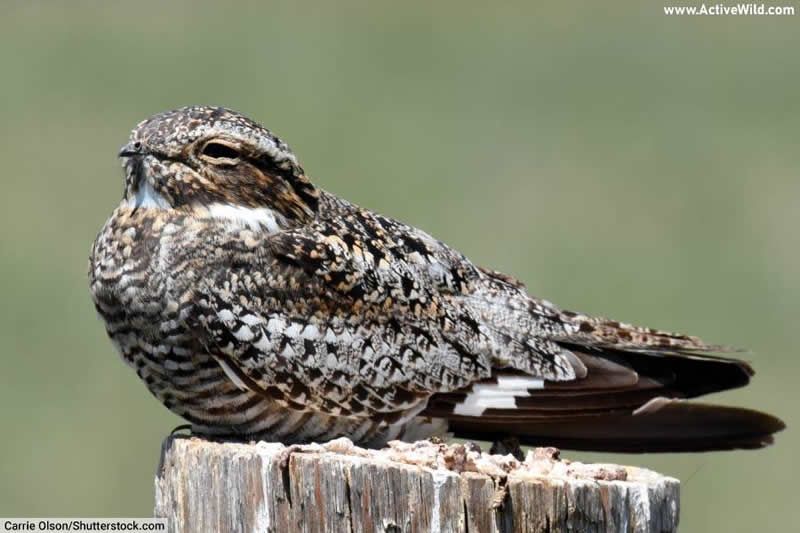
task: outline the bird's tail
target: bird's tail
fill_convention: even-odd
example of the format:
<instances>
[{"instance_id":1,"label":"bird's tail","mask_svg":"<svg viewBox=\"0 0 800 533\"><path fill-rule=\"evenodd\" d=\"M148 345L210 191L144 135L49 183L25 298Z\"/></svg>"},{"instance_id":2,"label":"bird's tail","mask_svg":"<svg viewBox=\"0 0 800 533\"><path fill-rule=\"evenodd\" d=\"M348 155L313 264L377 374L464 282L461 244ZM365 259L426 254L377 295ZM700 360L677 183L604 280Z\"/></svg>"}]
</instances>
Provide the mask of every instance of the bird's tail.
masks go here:
<instances>
[{"instance_id":1,"label":"bird's tail","mask_svg":"<svg viewBox=\"0 0 800 533\"><path fill-rule=\"evenodd\" d=\"M612 321L553 309L567 334L550 338L569 354L576 378L564 380L540 379L523 370L506 367L495 368L492 377L457 391L433 395L424 414L448 419L450 431L459 437L497 441L513 434L524 444L557 446L573 449L622 452L682 452L764 447L772 442L772 435L785 427L782 421L771 415L748 409L688 402L689 398L746 385L754 372L746 362L716 355L733 351L726 347L709 345L694 337L627 325Z\"/></svg>"},{"instance_id":2,"label":"bird's tail","mask_svg":"<svg viewBox=\"0 0 800 533\"><path fill-rule=\"evenodd\" d=\"M704 451L761 448L772 443L774 433L784 428L784 424L774 416L748 409L695 403L661 397L655 399L636 410L587 410L556 413L532 413L523 409L517 413L493 411L479 416L448 416L448 430L459 438L495 441L514 435L523 445L550 446L579 450L629 453L660 452L697 452Z\"/></svg>"}]
</instances>

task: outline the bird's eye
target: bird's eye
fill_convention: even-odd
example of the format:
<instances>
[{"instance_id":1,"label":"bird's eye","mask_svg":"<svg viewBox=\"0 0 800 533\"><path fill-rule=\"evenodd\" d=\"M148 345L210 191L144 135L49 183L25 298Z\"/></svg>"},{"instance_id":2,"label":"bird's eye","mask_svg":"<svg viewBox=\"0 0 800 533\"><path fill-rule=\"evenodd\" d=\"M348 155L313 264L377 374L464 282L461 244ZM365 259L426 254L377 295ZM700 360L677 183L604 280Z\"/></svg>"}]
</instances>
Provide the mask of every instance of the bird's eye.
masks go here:
<instances>
[{"instance_id":1,"label":"bird's eye","mask_svg":"<svg viewBox=\"0 0 800 533\"><path fill-rule=\"evenodd\" d=\"M236 160L241 156L237 148L217 141L211 141L206 143L201 152L202 155L209 159L218 160L226 160L229 162L232 160Z\"/></svg>"}]
</instances>

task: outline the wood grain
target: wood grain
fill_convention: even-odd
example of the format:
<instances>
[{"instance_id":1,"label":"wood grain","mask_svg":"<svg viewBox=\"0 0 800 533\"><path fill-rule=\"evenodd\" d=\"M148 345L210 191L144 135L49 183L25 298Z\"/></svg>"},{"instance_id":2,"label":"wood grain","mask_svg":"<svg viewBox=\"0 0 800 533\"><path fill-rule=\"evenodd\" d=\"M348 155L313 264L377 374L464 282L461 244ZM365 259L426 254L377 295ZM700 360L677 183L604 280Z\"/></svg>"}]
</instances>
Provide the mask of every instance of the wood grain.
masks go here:
<instances>
[{"instance_id":1,"label":"wood grain","mask_svg":"<svg viewBox=\"0 0 800 533\"><path fill-rule=\"evenodd\" d=\"M555 448L531 449L523 462L510 455L489 455L470 445L392 442L382 450L360 449L344 438L322 445L286 446L275 443L221 443L177 436L164 442L162 462L156 480L155 516L168 518L171 531L265 532L430 533L489 533L583 531L668 532L677 530L679 513L679 480L635 467L584 464L560 459Z\"/></svg>"}]
</instances>

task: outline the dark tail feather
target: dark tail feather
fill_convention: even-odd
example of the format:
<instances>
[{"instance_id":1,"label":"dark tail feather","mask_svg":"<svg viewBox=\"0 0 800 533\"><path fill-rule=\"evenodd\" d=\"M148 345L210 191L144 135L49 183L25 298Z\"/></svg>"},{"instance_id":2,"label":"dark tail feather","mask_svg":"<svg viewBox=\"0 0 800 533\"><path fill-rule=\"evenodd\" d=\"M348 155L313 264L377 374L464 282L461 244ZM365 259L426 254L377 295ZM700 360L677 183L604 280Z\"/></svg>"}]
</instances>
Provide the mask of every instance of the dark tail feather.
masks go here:
<instances>
[{"instance_id":1,"label":"dark tail feather","mask_svg":"<svg viewBox=\"0 0 800 533\"><path fill-rule=\"evenodd\" d=\"M698 452L702 451L761 448L773 442L772 434L784 429L784 423L771 415L743 408L717 406L656 397L633 414L625 413L591 414L564 416L526 421L520 417L496 416L490 413L480 417L459 417L450 419L449 427L456 437L483 440L499 440L511 435L517 436L522 444L559 447L578 450L633 453L654 452Z\"/></svg>"},{"instance_id":2,"label":"dark tail feather","mask_svg":"<svg viewBox=\"0 0 800 533\"><path fill-rule=\"evenodd\" d=\"M641 378L656 380L673 393L664 396L690 398L711 393L741 387L748 384L754 372L749 364L741 360L701 353L667 351L663 352L639 352L625 351L608 348L593 349L567 344L563 345L579 357L585 365L595 366L598 362L605 365L613 363L634 371ZM573 381L573 386L580 386L580 381ZM602 375L606 373L602 368L598 374Z\"/></svg>"}]
</instances>

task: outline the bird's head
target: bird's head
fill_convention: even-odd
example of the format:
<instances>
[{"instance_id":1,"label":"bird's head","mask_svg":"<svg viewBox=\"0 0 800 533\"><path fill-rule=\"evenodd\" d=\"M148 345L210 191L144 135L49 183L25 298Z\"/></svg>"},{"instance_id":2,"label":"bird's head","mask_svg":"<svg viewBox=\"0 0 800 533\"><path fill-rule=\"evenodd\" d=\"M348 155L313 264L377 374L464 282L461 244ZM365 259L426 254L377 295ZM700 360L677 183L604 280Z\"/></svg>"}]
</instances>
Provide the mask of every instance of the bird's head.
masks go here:
<instances>
[{"instance_id":1,"label":"bird's head","mask_svg":"<svg viewBox=\"0 0 800 533\"><path fill-rule=\"evenodd\" d=\"M275 220L278 227L304 221L313 216L318 207L319 192L308 179L289 147L269 131L243 115L218 107L194 106L158 114L142 122L132 131L129 141L119 152L125 171L125 201L133 208L175 209L188 212L246 218L254 213L266 213Z\"/></svg>"}]
</instances>

